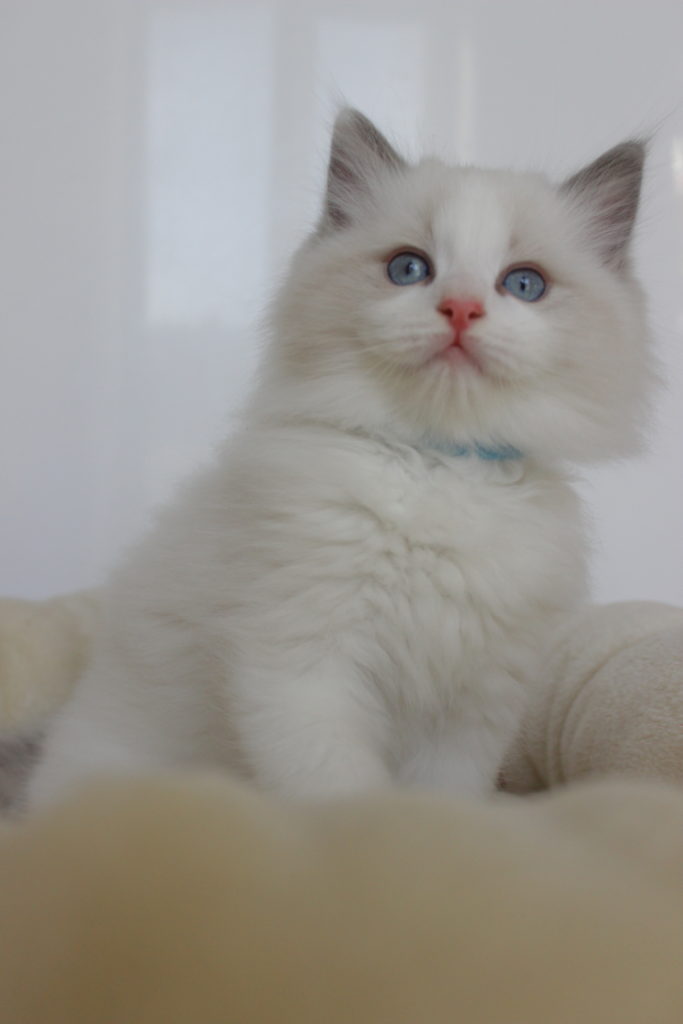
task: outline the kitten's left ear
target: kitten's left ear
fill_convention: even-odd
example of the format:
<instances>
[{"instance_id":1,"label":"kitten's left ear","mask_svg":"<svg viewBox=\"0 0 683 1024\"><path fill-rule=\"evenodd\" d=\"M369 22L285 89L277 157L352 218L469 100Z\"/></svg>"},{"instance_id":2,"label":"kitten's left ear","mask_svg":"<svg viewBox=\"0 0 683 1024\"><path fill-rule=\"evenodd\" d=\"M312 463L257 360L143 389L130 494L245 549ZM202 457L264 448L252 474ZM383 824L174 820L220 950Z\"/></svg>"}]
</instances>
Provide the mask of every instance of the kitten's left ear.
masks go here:
<instances>
[{"instance_id":1,"label":"kitten's left ear","mask_svg":"<svg viewBox=\"0 0 683 1024\"><path fill-rule=\"evenodd\" d=\"M617 269L622 269L626 262L629 242L638 208L646 149L645 142L633 140L615 146L567 180L561 187L562 192L578 201L586 210L588 217L588 229L593 243L606 263Z\"/></svg>"},{"instance_id":2,"label":"kitten's left ear","mask_svg":"<svg viewBox=\"0 0 683 1024\"><path fill-rule=\"evenodd\" d=\"M368 118L356 110L347 107L338 116L334 125L321 230L329 230L348 226L358 213L363 201L370 195L377 180L386 171L397 171L407 167L406 163Z\"/></svg>"}]
</instances>

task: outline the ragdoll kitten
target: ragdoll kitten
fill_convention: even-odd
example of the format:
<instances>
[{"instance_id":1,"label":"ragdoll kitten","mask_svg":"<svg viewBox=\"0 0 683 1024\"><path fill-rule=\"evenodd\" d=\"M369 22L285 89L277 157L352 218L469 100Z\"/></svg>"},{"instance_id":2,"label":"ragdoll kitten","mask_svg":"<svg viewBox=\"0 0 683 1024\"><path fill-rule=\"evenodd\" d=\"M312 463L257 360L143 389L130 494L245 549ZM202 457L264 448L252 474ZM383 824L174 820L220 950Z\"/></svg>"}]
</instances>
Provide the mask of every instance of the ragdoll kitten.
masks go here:
<instances>
[{"instance_id":1,"label":"ragdoll kitten","mask_svg":"<svg viewBox=\"0 0 683 1024\"><path fill-rule=\"evenodd\" d=\"M270 342L243 423L209 468L190 482L110 582L106 621L92 666L53 729L29 797L37 805L92 772L188 765L220 765L284 795L344 794L398 782L473 794L491 790L554 624L584 596L584 548L577 501L563 466L631 451L649 365L643 300L629 270L628 246L639 197L644 148L635 141L618 146L558 187L537 174L449 167L434 159L408 165L362 114L346 110L335 125L323 217L297 254L271 312Z\"/></svg>"}]
</instances>

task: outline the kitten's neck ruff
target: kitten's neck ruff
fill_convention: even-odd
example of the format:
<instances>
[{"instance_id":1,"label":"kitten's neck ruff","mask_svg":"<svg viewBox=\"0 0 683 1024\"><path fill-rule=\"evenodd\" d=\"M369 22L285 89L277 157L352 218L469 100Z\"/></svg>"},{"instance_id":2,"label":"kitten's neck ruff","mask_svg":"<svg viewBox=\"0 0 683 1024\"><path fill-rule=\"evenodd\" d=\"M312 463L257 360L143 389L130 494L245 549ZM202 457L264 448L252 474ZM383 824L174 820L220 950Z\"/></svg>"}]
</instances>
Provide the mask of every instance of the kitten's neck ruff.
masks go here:
<instances>
[{"instance_id":1,"label":"kitten's neck ruff","mask_svg":"<svg viewBox=\"0 0 683 1024\"><path fill-rule=\"evenodd\" d=\"M365 429L359 426L344 425L321 417L289 416L275 421L281 425L320 428L382 444L390 448L397 445L413 449L424 454L436 454L450 458L471 458L487 463L510 463L521 462L525 457L525 453L511 444L498 444L477 442L465 443L439 438L433 435L425 435L420 438L408 438L400 434L396 435L379 430Z\"/></svg>"}]
</instances>

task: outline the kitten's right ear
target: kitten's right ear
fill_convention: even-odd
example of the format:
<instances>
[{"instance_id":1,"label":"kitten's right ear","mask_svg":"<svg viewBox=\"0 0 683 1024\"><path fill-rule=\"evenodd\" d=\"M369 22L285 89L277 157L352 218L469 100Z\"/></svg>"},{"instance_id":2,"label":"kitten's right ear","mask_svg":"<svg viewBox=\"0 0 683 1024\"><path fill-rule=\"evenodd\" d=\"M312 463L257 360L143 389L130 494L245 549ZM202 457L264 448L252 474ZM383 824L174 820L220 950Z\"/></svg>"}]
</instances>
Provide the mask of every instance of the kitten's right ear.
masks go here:
<instances>
[{"instance_id":1,"label":"kitten's right ear","mask_svg":"<svg viewBox=\"0 0 683 1024\"><path fill-rule=\"evenodd\" d=\"M322 232L343 228L349 225L363 200L370 195L375 182L386 170L399 171L407 167L406 163L368 118L353 108L346 108L338 116L334 125L323 214L320 226Z\"/></svg>"}]
</instances>

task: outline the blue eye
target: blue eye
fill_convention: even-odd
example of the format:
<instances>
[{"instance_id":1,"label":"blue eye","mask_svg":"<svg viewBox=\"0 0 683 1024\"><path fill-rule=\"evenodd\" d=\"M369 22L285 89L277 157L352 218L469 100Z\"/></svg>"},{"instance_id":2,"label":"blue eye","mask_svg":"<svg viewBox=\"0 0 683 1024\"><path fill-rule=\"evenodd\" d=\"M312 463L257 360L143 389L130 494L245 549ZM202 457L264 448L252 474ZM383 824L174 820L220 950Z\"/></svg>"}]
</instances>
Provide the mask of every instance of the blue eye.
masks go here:
<instances>
[{"instance_id":1,"label":"blue eye","mask_svg":"<svg viewBox=\"0 0 683 1024\"><path fill-rule=\"evenodd\" d=\"M541 298L546 290L546 281L540 272L532 268L520 267L509 271L502 280L502 286L515 297L526 302L534 302Z\"/></svg>"},{"instance_id":2,"label":"blue eye","mask_svg":"<svg viewBox=\"0 0 683 1024\"><path fill-rule=\"evenodd\" d=\"M406 251L394 256L387 265L387 272L390 279L394 284L401 286L416 284L426 279L432 275L432 269L426 258L414 252Z\"/></svg>"}]
</instances>

